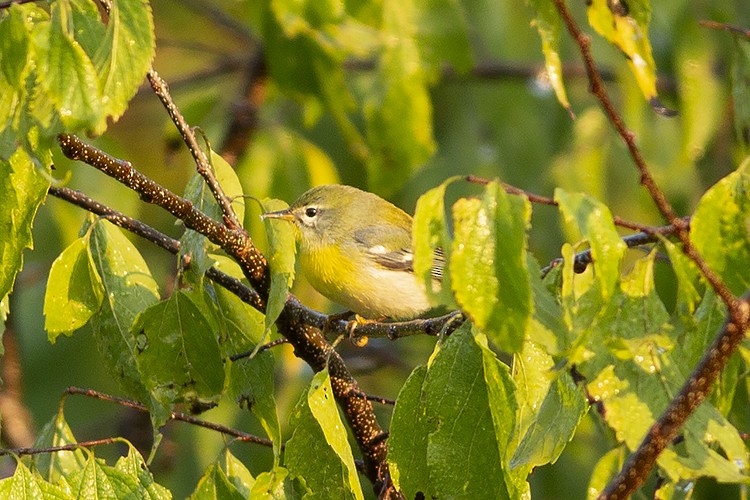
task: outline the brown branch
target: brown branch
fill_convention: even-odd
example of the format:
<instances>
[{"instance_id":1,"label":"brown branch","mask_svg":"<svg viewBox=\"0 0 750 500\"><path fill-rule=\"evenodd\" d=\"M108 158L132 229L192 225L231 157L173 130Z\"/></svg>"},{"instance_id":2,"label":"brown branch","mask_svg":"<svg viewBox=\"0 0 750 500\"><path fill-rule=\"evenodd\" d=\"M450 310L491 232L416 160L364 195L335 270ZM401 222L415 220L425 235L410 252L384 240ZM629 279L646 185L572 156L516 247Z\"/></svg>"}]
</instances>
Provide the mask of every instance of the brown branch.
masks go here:
<instances>
[{"instance_id":1,"label":"brown branch","mask_svg":"<svg viewBox=\"0 0 750 500\"><path fill-rule=\"evenodd\" d=\"M272 441L219 424L203 420L181 412L171 411L169 417L170 420L180 421L229 435L239 441L246 442L250 442L269 447L273 446ZM147 408L139 402L106 394L95 390L75 387L68 387L65 391L65 395L82 395L103 401L112 402L122 406L144 412L148 412Z\"/></svg>"},{"instance_id":2,"label":"brown branch","mask_svg":"<svg viewBox=\"0 0 750 500\"><path fill-rule=\"evenodd\" d=\"M30 455L59 452L64 451L74 451L83 448L88 448L103 445L113 444L121 442L122 438L106 438L102 439L85 441L63 445L47 447L37 448L26 447L22 448L4 448L0 449L0 455Z\"/></svg>"},{"instance_id":3,"label":"brown branch","mask_svg":"<svg viewBox=\"0 0 750 500\"><path fill-rule=\"evenodd\" d=\"M235 231L244 231L242 223L238 219L229 199L225 194L217 179L206 155L200 146L194 133L172 99L167 83L151 68L147 74L148 80L154 92L160 100L182 137L195 161L198 173L203 177L222 210L225 221L229 228Z\"/></svg>"},{"instance_id":4,"label":"brown branch","mask_svg":"<svg viewBox=\"0 0 750 500\"><path fill-rule=\"evenodd\" d=\"M725 23L723 23L707 20L703 20L699 21L699 26L720 30L724 30L744 37L750 40L750 30L746 29L736 26Z\"/></svg>"}]
</instances>

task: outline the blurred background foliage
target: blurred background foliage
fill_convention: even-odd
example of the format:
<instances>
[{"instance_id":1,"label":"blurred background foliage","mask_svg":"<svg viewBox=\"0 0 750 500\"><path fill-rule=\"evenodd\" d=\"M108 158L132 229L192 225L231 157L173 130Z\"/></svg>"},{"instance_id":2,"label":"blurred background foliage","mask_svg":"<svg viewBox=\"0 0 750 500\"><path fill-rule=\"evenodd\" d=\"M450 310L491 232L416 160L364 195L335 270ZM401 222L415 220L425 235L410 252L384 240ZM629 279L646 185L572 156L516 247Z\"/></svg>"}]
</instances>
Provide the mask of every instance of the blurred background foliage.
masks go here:
<instances>
[{"instance_id":1,"label":"blurred background foliage","mask_svg":"<svg viewBox=\"0 0 750 500\"><path fill-rule=\"evenodd\" d=\"M551 196L555 187L587 192L608 204L613 214L645 224L662 224L624 147L590 94L576 47L563 32L560 49L568 98L576 117L573 121L542 77L543 58L531 8L523 2L481 0L458 2L330 1L311 4L305 18L294 18L294 2L225 0L213 2L158 0L152 2L158 42L154 68L168 81L177 102L191 124L200 127L218 151L233 117L252 120L248 149L235 163L248 196L292 200L313 185L340 182L375 191L411 213L419 195L455 174L495 178L534 193ZM680 214L689 214L706 188L735 168L746 152L737 146L730 83L735 47L731 34L699 26L704 19L750 28L750 10L742 0L720 2L667 0L654 3L649 34L658 71L658 90L664 105L681 113L672 119L657 115L645 101L622 55L588 28L582 1L569 6L593 39L593 51L615 103L636 136L651 169ZM47 199L34 226L35 245L15 286L5 342L18 343L23 392L37 431L56 411L65 386L76 385L117 394L120 390L106 372L91 338L81 333L50 346L43 329L42 300L51 261L76 237L86 214L56 199ZM110 154L131 161L136 168L176 192L182 192L194 166L156 97L144 86L122 119L94 142ZM558 462L535 471L530 480L537 498L583 498L592 468L614 439L600 420L589 414ZM341 346L350 367L366 391L394 399L409 372L428 357L435 339L416 337L393 342L373 341L363 349ZM218 454L223 443L216 433L181 424L170 424L153 468L157 479L180 498L190 493L203 470ZM55 175L74 187L177 238L182 231L164 211L140 202L132 192L90 168L72 164L58 154ZM66 415L78 440L123 434L135 442L140 420L115 405L75 397L65 402ZM565 239L555 208L536 205L533 212L529 249L542 266L558 255ZM277 395L283 422L312 374L286 347L277 349ZM163 291L175 284L175 258L136 239ZM229 401L202 416L262 435L262 430L249 414ZM231 446L253 473L269 469L272 452L247 443ZM338 311L299 279L294 291L307 305L325 311ZM265 245L257 204L247 203L246 225L259 245ZM675 287L671 272L663 262L657 266L659 289L668 304ZM252 69L257 76L260 45L264 45L267 76L254 82L248 108L247 76ZM460 38L429 39L447 23L467 35L468 47L460 46ZM388 98L403 103L401 116L383 116L380 112ZM283 30L312 34L292 46L277 36ZM388 44L389 30L396 41L411 32L413 45ZM451 197L471 193L471 185L452 185ZM378 33L372 28L379 9L387 9ZM386 428L391 409L376 408ZM710 484L700 486L708 497L721 492Z\"/></svg>"}]
</instances>

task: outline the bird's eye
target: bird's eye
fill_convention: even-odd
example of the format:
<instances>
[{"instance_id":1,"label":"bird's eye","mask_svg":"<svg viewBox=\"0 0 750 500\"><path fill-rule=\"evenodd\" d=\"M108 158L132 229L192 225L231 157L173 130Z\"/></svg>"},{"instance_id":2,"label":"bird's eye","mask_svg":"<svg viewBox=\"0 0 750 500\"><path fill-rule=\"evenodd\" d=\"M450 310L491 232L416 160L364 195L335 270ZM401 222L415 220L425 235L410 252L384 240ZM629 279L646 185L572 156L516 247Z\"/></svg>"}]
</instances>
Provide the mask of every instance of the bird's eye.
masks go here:
<instances>
[{"instance_id":1,"label":"bird's eye","mask_svg":"<svg viewBox=\"0 0 750 500\"><path fill-rule=\"evenodd\" d=\"M309 207L305 210L305 214L308 218L312 218L316 216L318 212L317 208L313 207Z\"/></svg>"}]
</instances>

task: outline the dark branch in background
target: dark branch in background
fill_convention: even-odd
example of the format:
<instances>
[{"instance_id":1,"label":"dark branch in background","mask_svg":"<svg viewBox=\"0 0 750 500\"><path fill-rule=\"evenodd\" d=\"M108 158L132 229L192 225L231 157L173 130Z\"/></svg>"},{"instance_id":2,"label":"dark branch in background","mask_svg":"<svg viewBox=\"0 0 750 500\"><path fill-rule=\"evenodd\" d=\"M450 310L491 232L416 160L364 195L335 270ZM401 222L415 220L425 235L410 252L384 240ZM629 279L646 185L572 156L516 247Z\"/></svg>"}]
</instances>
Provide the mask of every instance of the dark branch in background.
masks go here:
<instances>
[{"instance_id":1,"label":"dark branch in background","mask_svg":"<svg viewBox=\"0 0 750 500\"><path fill-rule=\"evenodd\" d=\"M245 67L243 88L240 98L233 103L231 109L231 120L225 133L222 144L219 150L221 155L230 165L234 166L239 158L245 153L255 132L258 128L259 112L264 97L266 80L266 74L265 57L262 47L258 46Z\"/></svg>"},{"instance_id":2,"label":"dark branch in background","mask_svg":"<svg viewBox=\"0 0 750 500\"><path fill-rule=\"evenodd\" d=\"M6 9L10 7L11 5L16 4L22 4L29 3L40 2L40 0L13 0L5 2L0 2L0 9Z\"/></svg>"},{"instance_id":3,"label":"dark branch in background","mask_svg":"<svg viewBox=\"0 0 750 500\"><path fill-rule=\"evenodd\" d=\"M707 20L702 20L699 22L700 26L701 26L713 29L724 30L744 37L750 40L750 30L728 24Z\"/></svg>"},{"instance_id":4,"label":"dark branch in background","mask_svg":"<svg viewBox=\"0 0 750 500\"><path fill-rule=\"evenodd\" d=\"M638 247L646 244L658 242L661 237L675 233L675 228L671 225L651 228L646 231L622 237L622 241L630 248ZM577 273L582 273L586 270L587 266L593 262L591 249L590 248L576 254L574 258L574 271ZM546 276L551 270L563 263L563 258L557 258L541 270L542 277Z\"/></svg>"},{"instance_id":5,"label":"dark branch in background","mask_svg":"<svg viewBox=\"0 0 750 500\"><path fill-rule=\"evenodd\" d=\"M274 446L270 440L250 434L219 424L209 422L181 412L171 411L169 419L188 423L228 435L239 441L249 442L269 447ZM106 394L95 390L75 387L68 387L65 391L65 395L82 395L103 401L112 402L122 406L144 412L148 412L147 408L139 402Z\"/></svg>"},{"instance_id":6,"label":"dark branch in background","mask_svg":"<svg viewBox=\"0 0 750 500\"><path fill-rule=\"evenodd\" d=\"M728 310L728 319L710 347L668 407L653 425L638 448L628 458L619 474L610 482L602 493L600 498L617 499L629 497L647 478L654 466L658 455L671 443L686 420L705 399L729 358L744 337L745 332L750 324L750 296L746 295L739 301L706 263L693 246L689 236L689 222L677 216L653 177L636 143L634 134L626 128L624 121L611 102L590 51L590 38L582 32L566 7L564 0L554 0L558 11L572 37L578 46L587 70L591 91L599 101L608 118L626 145L640 175L640 182L649 193L661 213L674 228L676 234L683 246L683 251L696 265L704 277L726 305Z\"/></svg>"},{"instance_id":7,"label":"dark branch in background","mask_svg":"<svg viewBox=\"0 0 750 500\"><path fill-rule=\"evenodd\" d=\"M0 415L2 419L2 438L4 445L21 448L31 446L35 440L35 431L31 413L24 402L23 391L23 373L21 369L19 342L15 327L15 314L9 314L5 324L5 330L2 335L3 356L1 370L2 388L0 392Z\"/></svg>"}]
</instances>

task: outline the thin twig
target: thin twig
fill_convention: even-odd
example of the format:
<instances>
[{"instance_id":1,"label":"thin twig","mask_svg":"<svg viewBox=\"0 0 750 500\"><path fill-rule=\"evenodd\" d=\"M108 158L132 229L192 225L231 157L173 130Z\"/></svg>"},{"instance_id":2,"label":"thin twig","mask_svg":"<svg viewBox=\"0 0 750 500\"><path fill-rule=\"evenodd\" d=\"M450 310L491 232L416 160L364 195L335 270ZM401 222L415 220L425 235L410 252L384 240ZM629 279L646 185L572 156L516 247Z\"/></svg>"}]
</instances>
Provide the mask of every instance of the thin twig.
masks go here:
<instances>
[{"instance_id":1,"label":"thin twig","mask_svg":"<svg viewBox=\"0 0 750 500\"><path fill-rule=\"evenodd\" d=\"M225 221L229 228L236 231L244 231L242 224L231 205L231 201L225 194L214 173L207 156L198 143L197 138L171 97L167 83L158 74L152 67L146 75L154 92L160 100L182 137L195 161L198 173L205 179L208 186L222 210Z\"/></svg>"},{"instance_id":2,"label":"thin twig","mask_svg":"<svg viewBox=\"0 0 750 500\"><path fill-rule=\"evenodd\" d=\"M257 349L257 354L258 353L272 348L277 346L289 343L289 340L286 338L280 338L262 345ZM230 360L234 362L244 358L250 357L254 353L256 353L255 349L250 350L230 356Z\"/></svg>"},{"instance_id":3,"label":"thin twig","mask_svg":"<svg viewBox=\"0 0 750 500\"><path fill-rule=\"evenodd\" d=\"M0 448L0 455L15 455L19 456L24 455L32 455L65 451L75 451L82 448L88 448L103 445L107 445L122 442L122 438L104 438L101 439L71 443L64 445L45 447L35 448L31 447L19 448Z\"/></svg>"},{"instance_id":4,"label":"thin twig","mask_svg":"<svg viewBox=\"0 0 750 500\"><path fill-rule=\"evenodd\" d=\"M188 423L228 435L239 441L250 442L269 447L273 447L272 441L219 424L206 421L181 412L171 411L169 419ZM139 411L148 412L148 409L142 404L136 401L118 397L90 389L75 387L72 386L65 389L65 394L76 395L83 395L91 398L114 403L126 407L138 410Z\"/></svg>"},{"instance_id":5,"label":"thin twig","mask_svg":"<svg viewBox=\"0 0 750 500\"><path fill-rule=\"evenodd\" d=\"M707 20L703 20L699 21L699 26L715 29L728 31L732 33L740 35L750 40L750 30L746 29L736 26L725 23L723 23Z\"/></svg>"}]
</instances>

